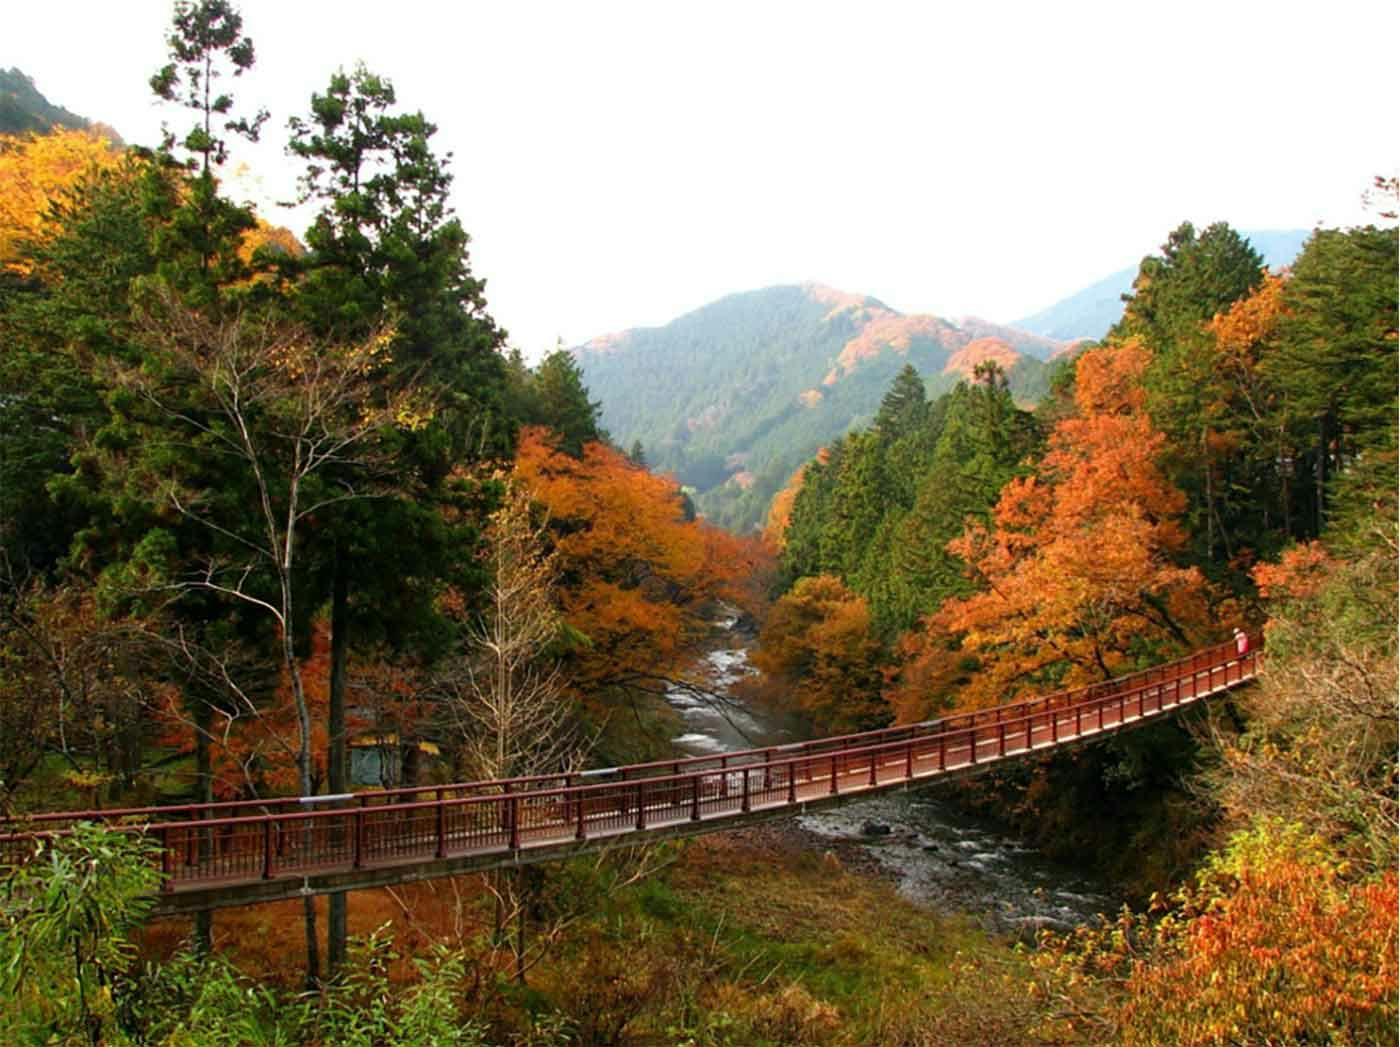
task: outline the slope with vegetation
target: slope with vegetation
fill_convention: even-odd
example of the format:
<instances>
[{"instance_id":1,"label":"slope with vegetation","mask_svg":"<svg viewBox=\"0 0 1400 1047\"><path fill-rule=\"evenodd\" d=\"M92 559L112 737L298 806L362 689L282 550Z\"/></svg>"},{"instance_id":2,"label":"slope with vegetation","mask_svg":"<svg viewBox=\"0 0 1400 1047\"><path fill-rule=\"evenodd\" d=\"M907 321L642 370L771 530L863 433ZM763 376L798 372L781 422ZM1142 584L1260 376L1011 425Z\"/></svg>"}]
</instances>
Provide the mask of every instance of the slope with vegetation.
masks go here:
<instances>
[{"instance_id":1,"label":"slope with vegetation","mask_svg":"<svg viewBox=\"0 0 1400 1047\"><path fill-rule=\"evenodd\" d=\"M966 367L955 358L972 344L996 351L1015 397L1028 403L1045 392L1046 359L1061 346L1046 339L975 320L957 325L934 316L901 314L873 298L849 294L816 284L775 287L729 296L658 328L636 329L598 338L573 350L589 387L602 403L602 423L624 447L640 442L649 461L694 490L698 509L719 525L743 531L760 525L771 501L797 467L820 447L872 420L884 389L905 364L913 367L935 394L952 387Z\"/></svg>"},{"instance_id":2,"label":"slope with vegetation","mask_svg":"<svg viewBox=\"0 0 1400 1047\"><path fill-rule=\"evenodd\" d=\"M1380 1042L1396 1021L1396 680L1397 240L1395 228L1317 229L1288 273L1271 273L1248 242L1222 223L1200 231L1185 223L1141 266L1124 316L1104 342L1063 363L1035 416L1021 415L989 374L929 404L906 375L892 385L874 427L847 437L805 467L777 506L769 530L782 545L783 593L766 621L756 659L813 720L832 731L997 704L1027 693L1112 678L1251 623L1263 623L1269 642L1263 686L1222 708L981 782L965 794L1050 850L1093 863L1153 900L1146 912L1045 945L1034 960L1033 994L1059 1016L1031 1026L1050 1042L1169 1044ZM969 444L938 469L931 456L961 414Z\"/></svg>"}]
</instances>

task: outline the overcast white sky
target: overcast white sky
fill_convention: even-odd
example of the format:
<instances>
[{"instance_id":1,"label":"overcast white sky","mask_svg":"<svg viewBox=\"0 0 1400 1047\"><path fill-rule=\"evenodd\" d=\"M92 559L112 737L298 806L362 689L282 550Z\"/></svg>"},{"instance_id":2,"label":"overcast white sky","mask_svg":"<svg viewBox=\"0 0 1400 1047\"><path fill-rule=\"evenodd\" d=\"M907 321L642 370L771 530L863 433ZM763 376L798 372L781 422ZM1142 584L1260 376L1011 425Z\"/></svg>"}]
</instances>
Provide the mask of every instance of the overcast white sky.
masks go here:
<instances>
[{"instance_id":1,"label":"overcast white sky","mask_svg":"<svg viewBox=\"0 0 1400 1047\"><path fill-rule=\"evenodd\" d=\"M529 355L625 327L659 323L729 292L808 279L879 297L897 309L1012 321L1138 259L1182 219L1254 229L1354 223L1369 179L1400 164L1394 68L1400 4L1388 2L916 3L604 3L246 0L241 6L259 61L238 86L240 103L271 108L270 146L254 159L268 199L290 196L296 168L279 156L286 123L338 67L362 61L394 81L401 102L438 123L441 148L455 153L455 200L493 313ZM161 0L62 0L7 9L0 38L0 66L22 68L53 102L116 127L129 142L154 142L167 111L153 103L145 81L162 63L171 5Z\"/></svg>"}]
</instances>

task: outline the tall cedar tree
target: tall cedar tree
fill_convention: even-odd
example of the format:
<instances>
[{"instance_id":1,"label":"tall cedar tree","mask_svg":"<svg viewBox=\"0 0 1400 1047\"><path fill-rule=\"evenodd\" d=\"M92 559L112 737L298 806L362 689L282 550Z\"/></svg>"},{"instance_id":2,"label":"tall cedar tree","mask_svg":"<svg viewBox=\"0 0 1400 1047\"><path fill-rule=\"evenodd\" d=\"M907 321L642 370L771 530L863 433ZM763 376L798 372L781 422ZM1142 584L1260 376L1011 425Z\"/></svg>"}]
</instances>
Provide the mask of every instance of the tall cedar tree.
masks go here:
<instances>
[{"instance_id":1,"label":"tall cedar tree","mask_svg":"<svg viewBox=\"0 0 1400 1047\"><path fill-rule=\"evenodd\" d=\"M431 628L433 582L448 577L468 591L481 585L480 571L472 571L480 529L471 514L454 514L458 525L448 529L437 507L466 495L456 466L509 450L511 434L503 396L506 373L498 351L505 336L486 312L483 282L472 276L467 250L469 238L449 206L450 157L439 157L431 146L436 127L420 113L399 112L393 83L362 67L332 75L325 93L313 94L308 118L292 118L290 152L306 161L300 200L321 205L307 234L308 254L301 262L296 304L307 325L329 337L357 339L381 325L392 325L390 369L384 395L411 383L427 385L433 395L432 417L424 427L398 435L398 492L384 491L374 504L345 504L322 516L318 545L327 552L317 571L331 599L332 660L329 711L329 787L334 793L346 789L346 664L353 636L402 643L406 637L445 637L445 630ZM333 967L344 958L344 895L332 895L330 944Z\"/></svg>"}]
</instances>

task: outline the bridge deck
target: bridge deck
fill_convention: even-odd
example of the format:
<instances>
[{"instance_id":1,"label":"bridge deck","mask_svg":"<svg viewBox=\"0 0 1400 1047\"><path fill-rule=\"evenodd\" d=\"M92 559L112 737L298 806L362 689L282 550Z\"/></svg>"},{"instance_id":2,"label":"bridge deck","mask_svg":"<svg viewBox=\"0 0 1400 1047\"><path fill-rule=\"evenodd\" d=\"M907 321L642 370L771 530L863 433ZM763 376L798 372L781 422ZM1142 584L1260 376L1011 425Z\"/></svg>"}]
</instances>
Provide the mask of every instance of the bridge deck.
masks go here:
<instances>
[{"instance_id":1,"label":"bridge deck","mask_svg":"<svg viewBox=\"0 0 1400 1047\"><path fill-rule=\"evenodd\" d=\"M413 880L557 858L591 850L713 831L864 797L872 793L976 773L1002 762L1141 725L1255 679L1258 651L1237 655L1232 642L1131 677L999 708L903 728L741 753L612 769L586 785L572 779L540 778L358 794L334 809L287 809L286 802L250 815L250 805L213 805L121 812L72 812L43 816L36 823L0 836L0 859L31 851L35 831L58 832L79 817L104 817L128 831L146 833L158 840L165 886L156 913L168 914Z\"/></svg>"}]
</instances>

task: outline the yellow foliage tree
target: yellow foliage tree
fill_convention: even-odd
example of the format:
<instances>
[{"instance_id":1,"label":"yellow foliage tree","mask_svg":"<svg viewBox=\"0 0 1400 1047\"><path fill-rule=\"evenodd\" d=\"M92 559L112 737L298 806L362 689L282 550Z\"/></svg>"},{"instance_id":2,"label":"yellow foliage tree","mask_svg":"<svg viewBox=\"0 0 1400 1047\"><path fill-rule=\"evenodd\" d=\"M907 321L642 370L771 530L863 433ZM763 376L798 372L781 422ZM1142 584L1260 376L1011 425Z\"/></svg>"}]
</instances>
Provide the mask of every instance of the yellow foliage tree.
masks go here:
<instances>
[{"instance_id":1,"label":"yellow foliage tree","mask_svg":"<svg viewBox=\"0 0 1400 1047\"><path fill-rule=\"evenodd\" d=\"M104 137L90 132L64 129L50 134L19 137L0 136L0 266L27 271L22 244L42 235L44 218L54 200L87 173L117 165L123 155Z\"/></svg>"}]
</instances>

